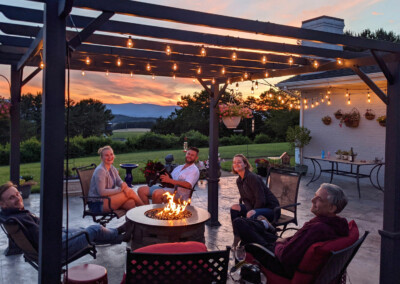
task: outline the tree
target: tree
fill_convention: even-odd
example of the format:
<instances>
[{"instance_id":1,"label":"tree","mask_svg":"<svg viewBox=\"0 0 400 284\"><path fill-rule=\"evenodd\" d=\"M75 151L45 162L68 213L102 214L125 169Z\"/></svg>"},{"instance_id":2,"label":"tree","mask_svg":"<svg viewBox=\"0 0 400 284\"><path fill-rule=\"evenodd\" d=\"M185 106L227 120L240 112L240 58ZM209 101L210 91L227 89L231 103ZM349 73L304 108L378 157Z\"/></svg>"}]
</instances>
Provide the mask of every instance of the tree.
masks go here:
<instances>
[{"instance_id":1,"label":"tree","mask_svg":"<svg viewBox=\"0 0 400 284\"><path fill-rule=\"evenodd\" d=\"M360 37L377 40L388 41L395 43L400 43L400 36L396 34L392 31L387 32L381 28L375 31L371 31L370 29L366 29L362 31L363 32L357 34L357 33L350 31L345 31L345 35L353 36L356 37ZM358 51L364 51L364 49L349 47L345 46L344 48L345 50Z\"/></svg>"},{"instance_id":2,"label":"tree","mask_svg":"<svg viewBox=\"0 0 400 284\"><path fill-rule=\"evenodd\" d=\"M103 134L111 135L112 131L109 125L110 122L114 117L109 109L106 109L106 107L101 101L92 99L86 99L76 103L72 101L70 105L69 124L69 135L72 137L80 135L84 137L93 136L99 136Z\"/></svg>"},{"instance_id":3,"label":"tree","mask_svg":"<svg viewBox=\"0 0 400 284\"><path fill-rule=\"evenodd\" d=\"M39 91L36 95L29 93L21 95L20 109L21 108L20 114L21 122L20 126L21 128L21 140L25 140L30 138L34 136L39 139L41 134L41 126L42 104L42 95Z\"/></svg>"}]
</instances>

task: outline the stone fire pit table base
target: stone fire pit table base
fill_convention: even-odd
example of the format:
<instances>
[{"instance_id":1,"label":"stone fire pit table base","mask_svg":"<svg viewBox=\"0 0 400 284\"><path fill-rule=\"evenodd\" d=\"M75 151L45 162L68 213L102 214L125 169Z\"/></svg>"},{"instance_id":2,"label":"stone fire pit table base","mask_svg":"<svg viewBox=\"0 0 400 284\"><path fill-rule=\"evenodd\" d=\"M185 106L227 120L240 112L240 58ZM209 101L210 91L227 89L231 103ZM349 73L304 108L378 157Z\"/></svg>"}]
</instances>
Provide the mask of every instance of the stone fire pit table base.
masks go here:
<instances>
[{"instance_id":1,"label":"stone fire pit table base","mask_svg":"<svg viewBox=\"0 0 400 284\"><path fill-rule=\"evenodd\" d=\"M149 245L160 243L192 241L205 242L204 232L205 230L205 222L210 219L210 213L203 209L192 206L188 206L186 209L192 213L191 217L178 220L160 220L147 217L144 213L149 210L157 208L163 208L165 204L151 204L134 208L128 211L126 215L127 221L133 228L131 243L131 248L132 250Z\"/></svg>"}]
</instances>

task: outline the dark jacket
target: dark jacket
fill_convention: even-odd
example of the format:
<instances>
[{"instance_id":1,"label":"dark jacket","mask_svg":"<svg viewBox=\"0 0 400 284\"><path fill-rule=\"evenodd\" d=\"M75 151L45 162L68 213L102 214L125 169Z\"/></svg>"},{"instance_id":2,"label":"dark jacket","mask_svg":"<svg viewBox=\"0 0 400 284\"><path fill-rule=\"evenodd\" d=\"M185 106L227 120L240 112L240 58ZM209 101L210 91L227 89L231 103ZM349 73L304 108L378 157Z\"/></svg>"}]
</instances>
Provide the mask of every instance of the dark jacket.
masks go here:
<instances>
[{"instance_id":1,"label":"dark jacket","mask_svg":"<svg viewBox=\"0 0 400 284\"><path fill-rule=\"evenodd\" d=\"M349 229L347 220L338 216L332 217L318 217L318 216L305 223L303 227L297 231L293 237L287 239L283 242L276 243L275 250L275 255L283 265L289 274L293 274L295 270L301 261L305 253L310 246L315 243L331 240L349 235Z\"/></svg>"},{"instance_id":2,"label":"dark jacket","mask_svg":"<svg viewBox=\"0 0 400 284\"><path fill-rule=\"evenodd\" d=\"M263 181L262 178L246 169L243 179L239 176L236 182L239 190L240 196L239 202L243 202L246 207L247 211L254 209L263 208L268 208L272 209L279 206L279 202Z\"/></svg>"},{"instance_id":3,"label":"dark jacket","mask_svg":"<svg viewBox=\"0 0 400 284\"><path fill-rule=\"evenodd\" d=\"M39 239L39 218L27 210L11 209L2 209L0 213L1 218L5 220L12 217L13 218L17 219L26 229L25 233L26 237L30 240L35 249L38 249Z\"/></svg>"}]
</instances>

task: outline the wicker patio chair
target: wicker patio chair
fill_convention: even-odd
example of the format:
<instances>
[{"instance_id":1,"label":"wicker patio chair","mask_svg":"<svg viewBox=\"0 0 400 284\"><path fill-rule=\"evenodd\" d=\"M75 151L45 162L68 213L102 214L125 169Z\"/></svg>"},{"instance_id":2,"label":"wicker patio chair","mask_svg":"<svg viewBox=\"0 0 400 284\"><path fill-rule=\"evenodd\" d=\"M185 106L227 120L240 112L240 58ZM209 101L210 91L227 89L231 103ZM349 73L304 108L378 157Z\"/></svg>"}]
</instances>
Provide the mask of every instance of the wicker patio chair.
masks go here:
<instances>
[{"instance_id":1,"label":"wicker patio chair","mask_svg":"<svg viewBox=\"0 0 400 284\"><path fill-rule=\"evenodd\" d=\"M111 210L107 212L103 212L95 213L89 210L88 203L92 198L99 199L103 199L104 201L109 203L109 207L111 208L111 200L108 196L100 197L94 197L88 196L89 192L91 179L95 170L96 166L94 163L89 166L80 167L76 168L73 168L77 173L81 184L83 205L83 218L87 216L91 216L94 222L98 223L105 227L107 223L111 221L114 218L120 218L126 214L126 210L123 209Z\"/></svg>"}]
</instances>

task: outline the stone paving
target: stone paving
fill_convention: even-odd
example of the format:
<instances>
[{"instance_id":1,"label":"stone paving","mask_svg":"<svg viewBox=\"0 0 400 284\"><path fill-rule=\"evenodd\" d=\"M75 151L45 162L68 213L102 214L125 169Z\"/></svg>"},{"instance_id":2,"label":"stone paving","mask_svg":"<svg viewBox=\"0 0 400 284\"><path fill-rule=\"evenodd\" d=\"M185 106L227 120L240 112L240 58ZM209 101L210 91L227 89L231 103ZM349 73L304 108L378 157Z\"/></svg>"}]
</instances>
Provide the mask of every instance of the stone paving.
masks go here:
<instances>
[{"instance_id":1,"label":"stone paving","mask_svg":"<svg viewBox=\"0 0 400 284\"><path fill-rule=\"evenodd\" d=\"M383 193L377 190L367 183L361 183L361 189L362 199L358 198L355 180L343 177L334 179L334 183L344 188L349 200L349 204L341 215L349 220L353 219L357 222L361 235L367 230L371 232L350 265L348 271L349 276L348 283L379 283L380 239L378 231L382 226ZM219 185L220 190L219 209L219 220L222 226L216 227L206 227L206 244L209 250L221 250L232 243L232 231L229 212L230 205L238 201L238 193L235 181L236 177L227 175L221 178ZM10 256L6 257L3 253L7 247L8 241L4 233L0 233L0 284L23 283L37 283L38 275L37 271L24 261L22 255ZM81 263L92 263L101 265L107 268L109 284L120 283L125 267L125 256L126 246L124 242L122 245L104 246L97 246L97 259L86 256L74 262L69 266L74 266ZM318 181L306 186L310 176L303 178L300 186L298 216L300 226L314 215L309 211L311 204L311 199L321 183L330 181L327 176L322 176ZM89 217L82 219L82 200L78 197L69 197L69 219L70 227L87 227L93 223ZM207 182L199 183L193 196L192 205L207 209ZM24 201L26 208L39 215L39 194L34 194ZM107 227L117 227L124 222L123 217L119 220L113 220ZM229 280L228 284L234 282Z\"/></svg>"}]
</instances>

